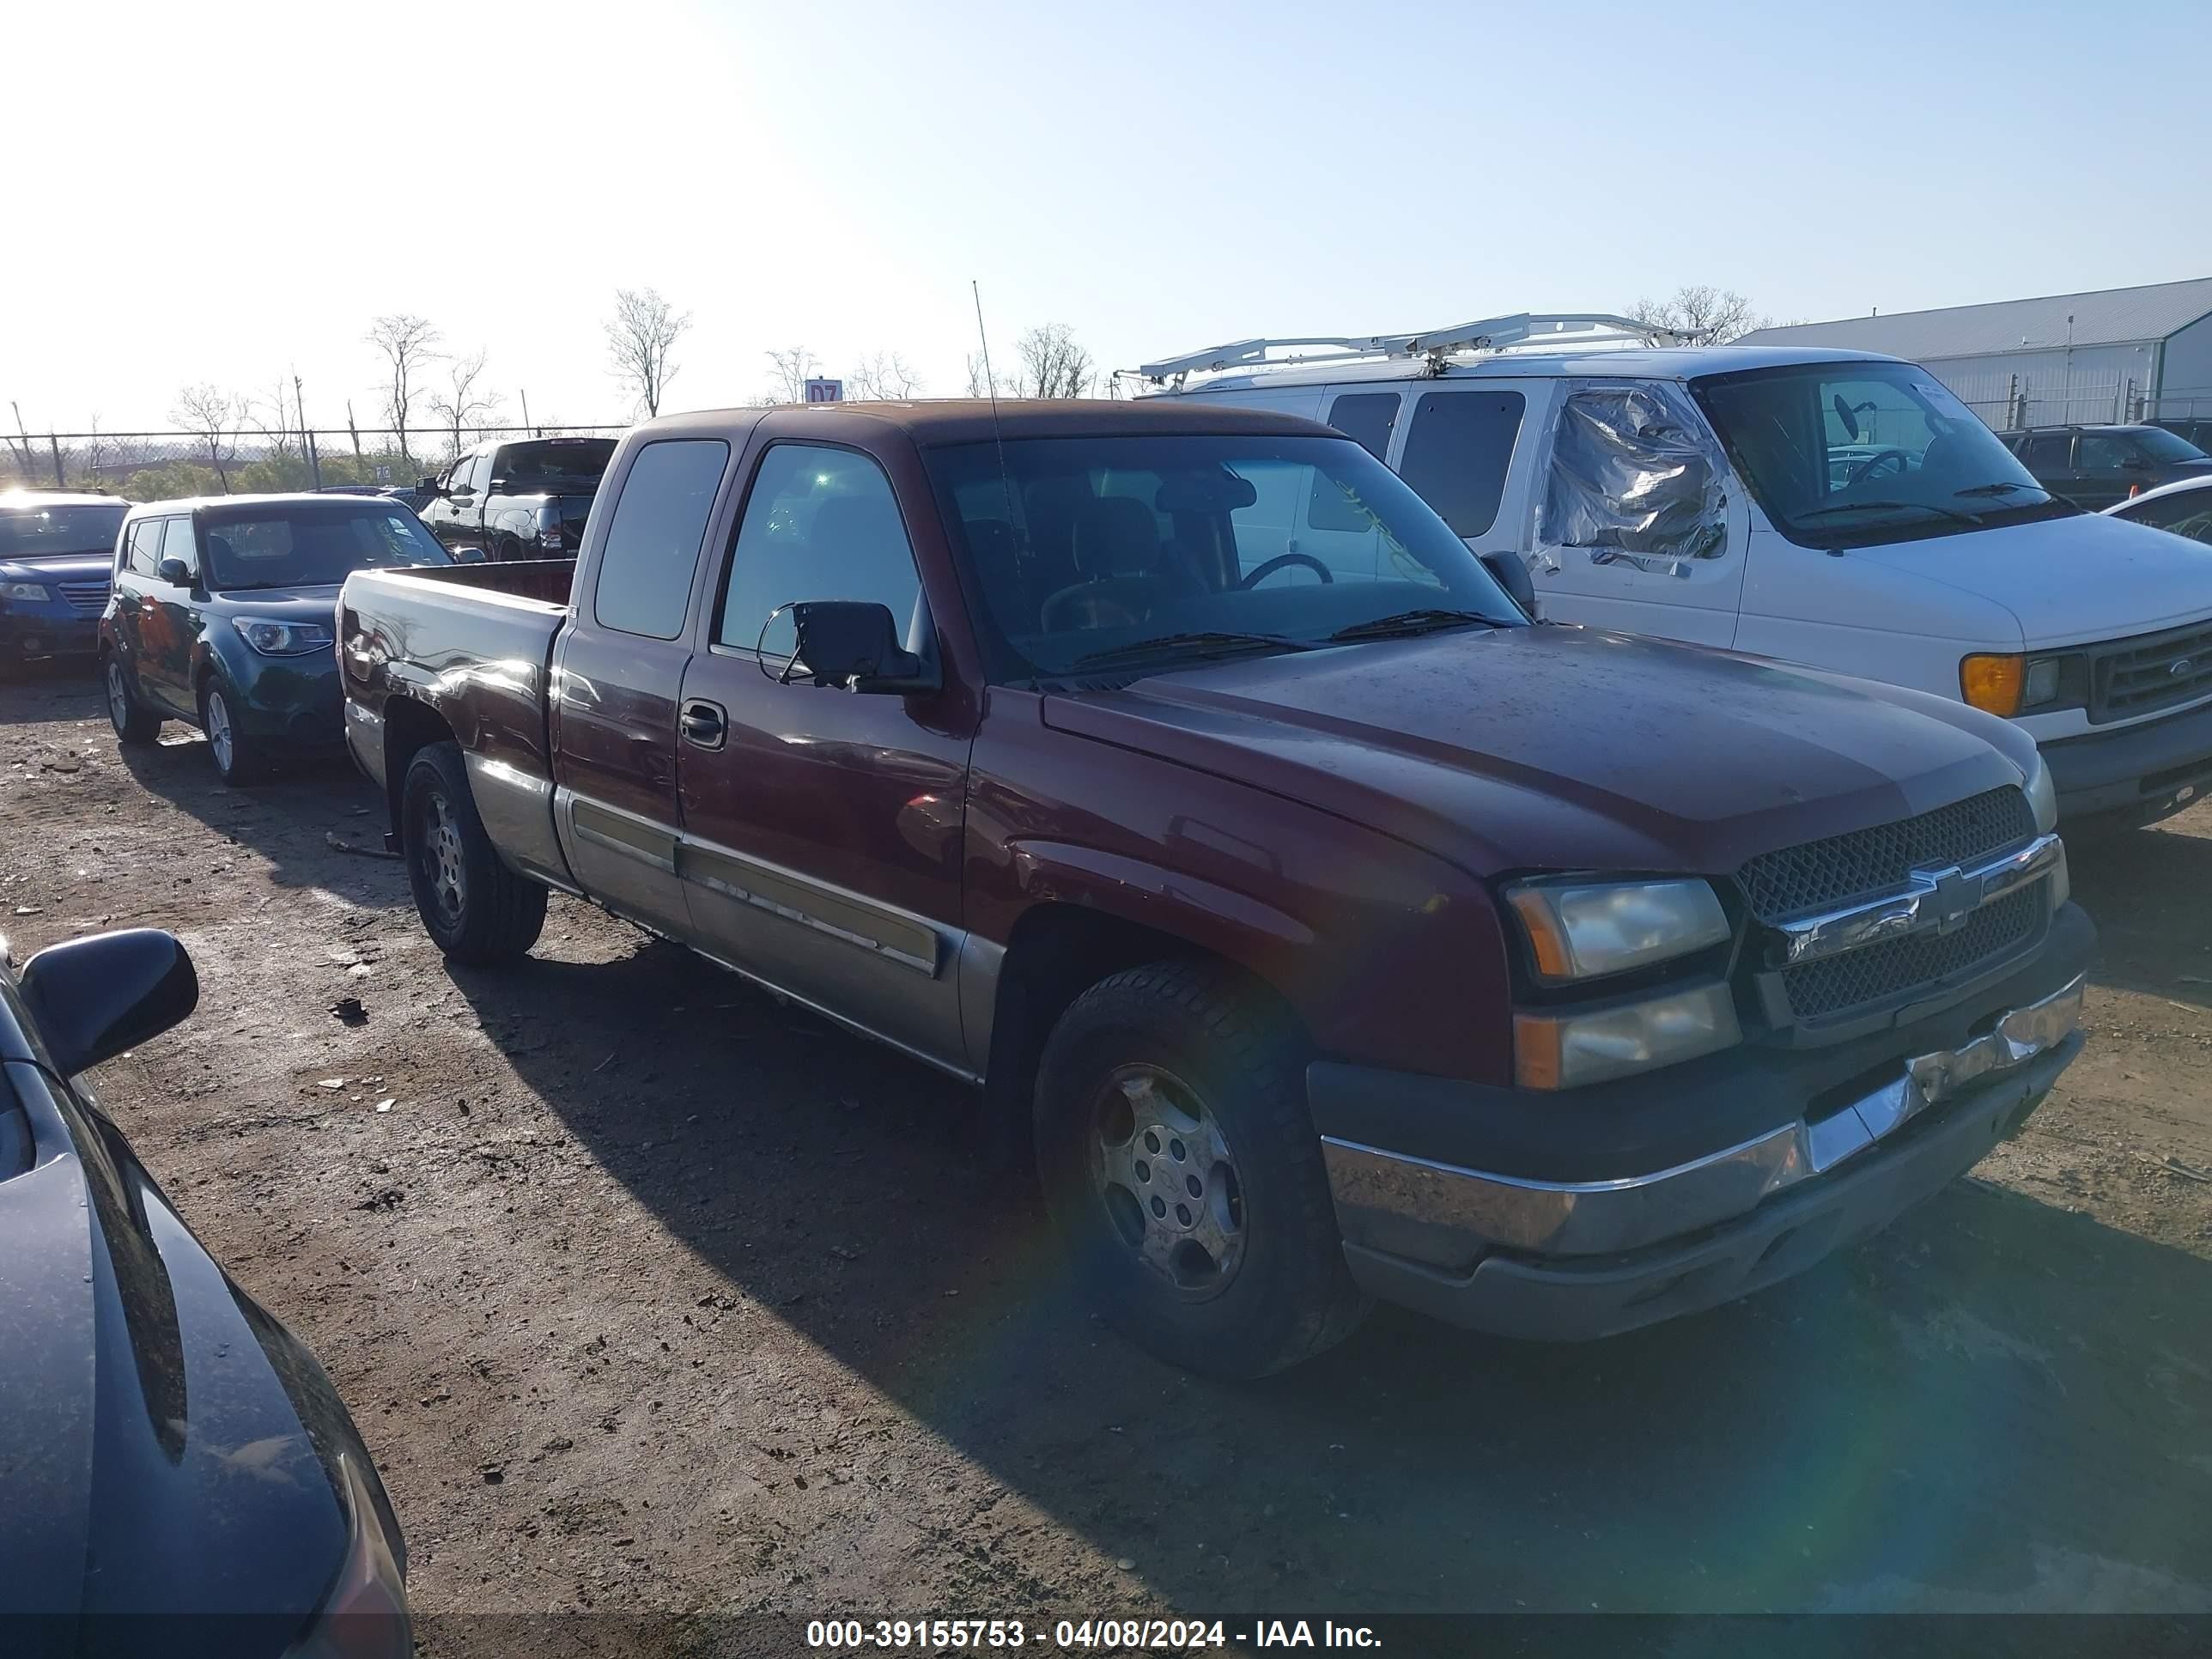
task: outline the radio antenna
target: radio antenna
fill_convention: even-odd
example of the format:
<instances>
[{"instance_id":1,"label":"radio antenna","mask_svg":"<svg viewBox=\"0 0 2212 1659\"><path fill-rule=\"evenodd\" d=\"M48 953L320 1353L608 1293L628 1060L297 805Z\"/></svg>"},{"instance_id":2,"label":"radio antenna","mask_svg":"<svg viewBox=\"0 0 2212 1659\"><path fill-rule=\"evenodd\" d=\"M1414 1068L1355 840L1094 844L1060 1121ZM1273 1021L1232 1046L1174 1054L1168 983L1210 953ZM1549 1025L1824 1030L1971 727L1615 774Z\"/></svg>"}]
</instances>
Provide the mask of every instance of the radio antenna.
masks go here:
<instances>
[{"instance_id":1,"label":"radio antenna","mask_svg":"<svg viewBox=\"0 0 2212 1659\"><path fill-rule=\"evenodd\" d=\"M989 398L996 448L1005 499L1007 526L1011 533L1016 528L1016 520L1010 471L1006 460L995 388L995 377L991 366L978 281L971 278L971 290L974 299L988 393Z\"/></svg>"}]
</instances>

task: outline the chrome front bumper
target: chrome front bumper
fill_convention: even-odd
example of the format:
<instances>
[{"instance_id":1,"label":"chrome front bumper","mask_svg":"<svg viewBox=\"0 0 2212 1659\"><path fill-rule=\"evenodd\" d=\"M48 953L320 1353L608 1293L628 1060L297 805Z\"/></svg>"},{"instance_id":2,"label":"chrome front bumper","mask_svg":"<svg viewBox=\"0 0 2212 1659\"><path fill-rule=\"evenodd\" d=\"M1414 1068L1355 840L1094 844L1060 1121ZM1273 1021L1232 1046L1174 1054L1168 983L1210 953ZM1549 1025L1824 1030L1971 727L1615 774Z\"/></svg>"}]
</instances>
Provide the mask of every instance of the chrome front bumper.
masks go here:
<instances>
[{"instance_id":1,"label":"chrome front bumper","mask_svg":"<svg viewBox=\"0 0 2212 1659\"><path fill-rule=\"evenodd\" d=\"M2001 1015L1991 1030L1954 1050L1910 1058L1897 1079L1817 1120L1801 1119L1732 1147L1650 1175L1588 1182L1531 1181L1412 1158L1347 1140L1324 1137L1324 1158L1340 1212L1399 1216L1498 1249L1547 1256L1601 1255L1635 1250L1743 1216L1778 1194L1821 1176L1876 1145L1917 1115L2026 1065L2064 1043L2079 1026L2086 976L2077 976L2057 993Z\"/></svg>"}]
</instances>

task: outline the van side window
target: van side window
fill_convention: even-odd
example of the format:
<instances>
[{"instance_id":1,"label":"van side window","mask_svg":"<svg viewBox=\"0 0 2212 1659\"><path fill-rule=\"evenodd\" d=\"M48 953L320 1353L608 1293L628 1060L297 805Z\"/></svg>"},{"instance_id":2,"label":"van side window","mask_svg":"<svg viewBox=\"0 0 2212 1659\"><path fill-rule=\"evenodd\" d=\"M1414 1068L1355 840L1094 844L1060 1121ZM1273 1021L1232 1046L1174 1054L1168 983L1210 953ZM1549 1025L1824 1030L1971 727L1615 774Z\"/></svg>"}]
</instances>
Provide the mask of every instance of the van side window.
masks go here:
<instances>
[{"instance_id":1,"label":"van side window","mask_svg":"<svg viewBox=\"0 0 2212 1659\"><path fill-rule=\"evenodd\" d=\"M1357 441L1378 460L1385 459L1401 401L1398 392L1342 394L1335 398L1330 408L1328 423ZM1308 523L1313 530L1368 532L1372 521L1316 471L1308 506Z\"/></svg>"},{"instance_id":2,"label":"van side window","mask_svg":"<svg viewBox=\"0 0 2212 1659\"><path fill-rule=\"evenodd\" d=\"M1393 428L1397 418L1401 399L1397 392L1345 394L1336 398L1330 409L1327 423L1359 442L1378 460L1385 459Z\"/></svg>"},{"instance_id":3,"label":"van side window","mask_svg":"<svg viewBox=\"0 0 2212 1659\"><path fill-rule=\"evenodd\" d=\"M735 542L715 641L720 645L788 658L795 639L788 612L770 618L781 607L805 600L871 601L886 605L909 647L921 586L911 548L889 480L874 460L857 452L818 445L781 443L769 447L761 462Z\"/></svg>"},{"instance_id":4,"label":"van side window","mask_svg":"<svg viewBox=\"0 0 2212 1659\"><path fill-rule=\"evenodd\" d=\"M729 458L729 446L720 440L665 440L644 446L629 468L602 547L594 591L594 617L603 626L649 637L674 640L683 630L691 584L708 521Z\"/></svg>"},{"instance_id":5,"label":"van side window","mask_svg":"<svg viewBox=\"0 0 2212 1659\"><path fill-rule=\"evenodd\" d=\"M1516 392L1450 391L1422 395L1414 410L1400 470L1406 482L1431 506L1463 539L1487 533L1495 520L1525 408L1524 397Z\"/></svg>"}]
</instances>

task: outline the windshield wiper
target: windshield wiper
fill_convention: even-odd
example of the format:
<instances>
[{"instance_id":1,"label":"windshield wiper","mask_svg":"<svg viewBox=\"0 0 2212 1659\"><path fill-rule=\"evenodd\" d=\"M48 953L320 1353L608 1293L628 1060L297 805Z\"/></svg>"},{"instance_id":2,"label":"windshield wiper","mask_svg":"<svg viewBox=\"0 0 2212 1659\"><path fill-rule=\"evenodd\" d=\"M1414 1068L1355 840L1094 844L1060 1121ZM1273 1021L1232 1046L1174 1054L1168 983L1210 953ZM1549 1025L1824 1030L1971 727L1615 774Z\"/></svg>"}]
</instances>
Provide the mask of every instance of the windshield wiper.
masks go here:
<instances>
[{"instance_id":1,"label":"windshield wiper","mask_svg":"<svg viewBox=\"0 0 2212 1659\"><path fill-rule=\"evenodd\" d=\"M1198 647L1209 647L1209 654L1263 649L1295 651L1310 648L1308 642L1284 635L1263 633L1223 630L1192 630L1161 635L1085 653L1067 665L1070 669L1102 668L1141 663L1160 654Z\"/></svg>"},{"instance_id":2,"label":"windshield wiper","mask_svg":"<svg viewBox=\"0 0 2212 1659\"><path fill-rule=\"evenodd\" d=\"M1960 489L1954 492L1956 495L1964 497L1982 496L1995 496L2029 489L2048 495L2051 493L2039 484L2021 483L2014 481L1995 481L1990 483Z\"/></svg>"},{"instance_id":3,"label":"windshield wiper","mask_svg":"<svg viewBox=\"0 0 2212 1659\"><path fill-rule=\"evenodd\" d=\"M1345 626L1327 636L1330 642L1347 642L1364 640L1407 636L1451 627L1477 624L1494 627L1499 625L1495 618L1469 611L1443 608L1419 608Z\"/></svg>"},{"instance_id":4,"label":"windshield wiper","mask_svg":"<svg viewBox=\"0 0 2212 1659\"><path fill-rule=\"evenodd\" d=\"M1974 515L1961 510L1926 502L1911 502L1891 500L1832 503L1797 514L1795 519L1802 520L1844 513L1883 510L1923 511L1971 525L1978 525L1983 521Z\"/></svg>"}]
</instances>

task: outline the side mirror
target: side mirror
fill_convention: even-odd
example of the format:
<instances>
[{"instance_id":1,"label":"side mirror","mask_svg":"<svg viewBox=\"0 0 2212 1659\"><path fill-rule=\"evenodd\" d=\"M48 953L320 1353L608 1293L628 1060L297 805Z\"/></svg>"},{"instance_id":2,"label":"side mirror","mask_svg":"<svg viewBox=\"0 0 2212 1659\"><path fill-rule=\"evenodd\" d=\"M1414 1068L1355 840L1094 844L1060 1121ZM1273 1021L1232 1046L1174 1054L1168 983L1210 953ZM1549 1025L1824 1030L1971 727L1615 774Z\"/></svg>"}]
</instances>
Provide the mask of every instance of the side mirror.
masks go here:
<instances>
[{"instance_id":1,"label":"side mirror","mask_svg":"<svg viewBox=\"0 0 2212 1659\"><path fill-rule=\"evenodd\" d=\"M99 934L50 947L32 957L20 975L20 988L58 1073L71 1077L156 1036L184 1020L196 1006L198 988L195 969L185 947L173 935L155 929L133 929Z\"/></svg>"},{"instance_id":2,"label":"side mirror","mask_svg":"<svg viewBox=\"0 0 2212 1659\"><path fill-rule=\"evenodd\" d=\"M1500 550L1479 556L1485 566L1524 612L1533 617L1536 615L1537 599L1528 565L1520 555L1510 550Z\"/></svg>"},{"instance_id":3,"label":"side mirror","mask_svg":"<svg viewBox=\"0 0 2212 1659\"><path fill-rule=\"evenodd\" d=\"M157 566L157 574L161 580L170 586L180 587L190 587L194 579L192 571L187 562L180 557L168 556L160 560Z\"/></svg>"},{"instance_id":4,"label":"side mirror","mask_svg":"<svg viewBox=\"0 0 2212 1659\"><path fill-rule=\"evenodd\" d=\"M941 688L941 674L901 646L896 624L888 606L869 602L822 601L794 603L789 609L796 635L792 670L803 670L817 686L835 686L863 694L902 694L934 691Z\"/></svg>"}]
</instances>

